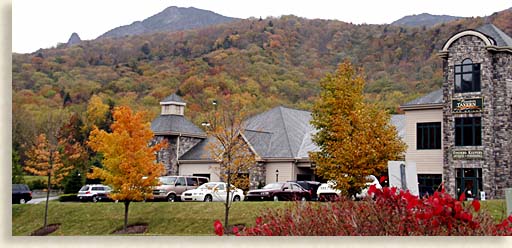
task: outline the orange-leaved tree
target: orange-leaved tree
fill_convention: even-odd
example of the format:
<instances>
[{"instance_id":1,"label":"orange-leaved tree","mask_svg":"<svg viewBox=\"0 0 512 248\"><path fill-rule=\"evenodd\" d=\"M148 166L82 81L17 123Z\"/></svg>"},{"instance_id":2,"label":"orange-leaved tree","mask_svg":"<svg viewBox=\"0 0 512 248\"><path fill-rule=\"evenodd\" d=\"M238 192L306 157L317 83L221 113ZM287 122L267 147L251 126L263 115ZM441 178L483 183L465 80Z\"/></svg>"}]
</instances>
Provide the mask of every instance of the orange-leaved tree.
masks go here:
<instances>
[{"instance_id":1,"label":"orange-leaved tree","mask_svg":"<svg viewBox=\"0 0 512 248\"><path fill-rule=\"evenodd\" d=\"M112 187L111 198L115 200L123 201L125 206L124 219L124 229L126 230L128 222L128 211L130 202L135 201L141 201L152 196L152 187L158 185L158 178L163 173L164 169L163 164L155 162L156 152L168 145L162 142L151 146L149 145L153 137L153 132L151 131L146 112L141 112L133 113L129 107L122 106L114 108L113 112L114 122L111 126L112 133L100 130L96 127L92 130L89 138L88 145L95 151L103 154L103 168L94 167L92 172L87 176L90 178L99 178Z\"/></svg>"},{"instance_id":2,"label":"orange-leaved tree","mask_svg":"<svg viewBox=\"0 0 512 248\"><path fill-rule=\"evenodd\" d=\"M353 195L359 191L365 186L365 177L371 175L379 175L385 171L388 161L398 159L405 150L405 144L398 138L396 130L390 123L389 115L372 104L366 103L363 95L364 81L362 70L355 70L349 61L339 65L335 75L328 75L320 82L321 90L320 96L314 106L311 123L318 131L313 138L314 142L319 146L320 151L310 153L310 157L317 165L316 173L323 178L336 181L336 187L348 195Z\"/></svg>"},{"instance_id":3,"label":"orange-leaved tree","mask_svg":"<svg viewBox=\"0 0 512 248\"><path fill-rule=\"evenodd\" d=\"M24 170L30 173L41 176L48 176L47 187L47 197L44 220L44 227L47 227L48 206L49 194L51 189L51 185L60 185L63 180L69 173L73 169L73 165L65 165L61 160L62 155L58 148L57 144L48 140L45 134L40 134L37 138L35 143L31 149L27 151L27 161Z\"/></svg>"}]
</instances>

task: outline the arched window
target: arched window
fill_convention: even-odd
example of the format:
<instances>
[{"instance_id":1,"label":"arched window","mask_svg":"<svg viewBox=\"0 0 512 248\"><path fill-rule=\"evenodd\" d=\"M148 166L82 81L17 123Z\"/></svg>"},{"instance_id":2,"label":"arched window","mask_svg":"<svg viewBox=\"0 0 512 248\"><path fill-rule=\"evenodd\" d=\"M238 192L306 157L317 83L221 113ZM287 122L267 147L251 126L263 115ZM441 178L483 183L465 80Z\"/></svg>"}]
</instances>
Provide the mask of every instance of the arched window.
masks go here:
<instances>
[{"instance_id":1,"label":"arched window","mask_svg":"<svg viewBox=\"0 0 512 248\"><path fill-rule=\"evenodd\" d=\"M479 92L481 87L480 86L480 64L473 63L471 59L464 59L461 64L455 66L455 93L474 92Z\"/></svg>"}]
</instances>

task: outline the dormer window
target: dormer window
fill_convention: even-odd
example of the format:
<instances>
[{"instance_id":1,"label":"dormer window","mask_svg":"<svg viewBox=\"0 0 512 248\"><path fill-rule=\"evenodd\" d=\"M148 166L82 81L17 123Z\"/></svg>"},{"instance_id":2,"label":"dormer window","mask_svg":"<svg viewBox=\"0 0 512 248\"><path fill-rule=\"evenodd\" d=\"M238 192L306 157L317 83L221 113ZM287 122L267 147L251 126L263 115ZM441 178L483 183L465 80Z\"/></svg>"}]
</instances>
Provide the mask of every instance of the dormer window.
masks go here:
<instances>
[{"instance_id":1,"label":"dormer window","mask_svg":"<svg viewBox=\"0 0 512 248\"><path fill-rule=\"evenodd\" d=\"M466 59L461 62L463 63L455 66L455 93L475 92L479 92L481 90L480 81L480 64L473 63L471 59Z\"/></svg>"}]
</instances>

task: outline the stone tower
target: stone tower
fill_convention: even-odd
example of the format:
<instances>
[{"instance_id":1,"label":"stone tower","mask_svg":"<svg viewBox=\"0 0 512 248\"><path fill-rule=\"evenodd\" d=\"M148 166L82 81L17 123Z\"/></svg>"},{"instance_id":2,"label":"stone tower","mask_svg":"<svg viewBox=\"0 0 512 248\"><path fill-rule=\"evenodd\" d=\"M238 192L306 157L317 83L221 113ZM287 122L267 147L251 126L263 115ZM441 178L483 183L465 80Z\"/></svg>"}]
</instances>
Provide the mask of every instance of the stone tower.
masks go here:
<instances>
[{"instance_id":1,"label":"stone tower","mask_svg":"<svg viewBox=\"0 0 512 248\"><path fill-rule=\"evenodd\" d=\"M168 147L159 152L157 158L158 162L163 162L165 169L165 175L179 175L179 164L178 159L184 154L203 140L206 139L206 133L184 117L184 115L186 104L178 95L173 94L160 101L161 109L161 113L151 124L151 128L155 135L154 140L157 142L164 140L168 141Z\"/></svg>"}]
</instances>

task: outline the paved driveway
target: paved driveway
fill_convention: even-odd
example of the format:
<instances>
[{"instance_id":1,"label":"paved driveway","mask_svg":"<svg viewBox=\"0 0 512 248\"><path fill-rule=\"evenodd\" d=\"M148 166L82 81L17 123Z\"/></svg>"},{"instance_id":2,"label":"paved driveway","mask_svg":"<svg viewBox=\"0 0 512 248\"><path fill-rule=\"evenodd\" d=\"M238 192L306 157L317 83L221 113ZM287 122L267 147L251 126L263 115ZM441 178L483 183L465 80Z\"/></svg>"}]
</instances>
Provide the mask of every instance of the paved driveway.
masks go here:
<instances>
[{"instance_id":1,"label":"paved driveway","mask_svg":"<svg viewBox=\"0 0 512 248\"><path fill-rule=\"evenodd\" d=\"M40 202L44 202L46 201L46 197L42 197L44 198L35 198L27 202L27 204L39 204ZM49 197L49 200L54 200L58 199L58 196L53 196Z\"/></svg>"}]
</instances>

